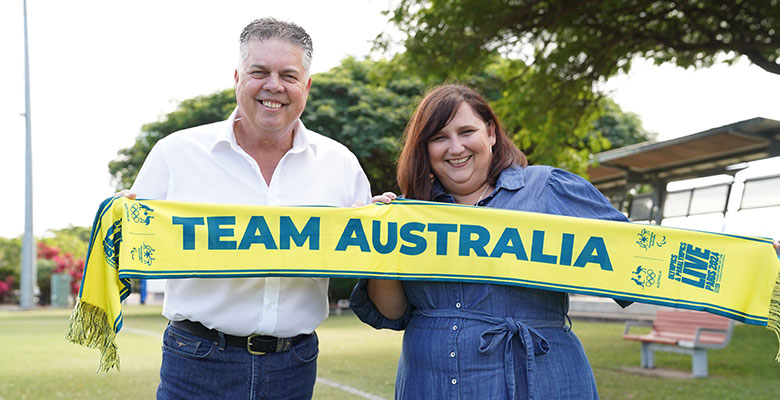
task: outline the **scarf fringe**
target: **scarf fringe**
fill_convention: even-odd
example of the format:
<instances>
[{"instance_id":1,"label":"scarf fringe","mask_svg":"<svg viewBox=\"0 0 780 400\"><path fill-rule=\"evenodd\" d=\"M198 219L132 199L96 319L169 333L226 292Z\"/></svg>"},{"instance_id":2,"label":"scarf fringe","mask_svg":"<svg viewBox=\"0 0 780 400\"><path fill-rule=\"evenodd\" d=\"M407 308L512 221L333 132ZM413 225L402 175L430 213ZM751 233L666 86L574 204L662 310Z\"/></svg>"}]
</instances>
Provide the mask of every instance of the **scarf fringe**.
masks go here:
<instances>
[{"instance_id":1,"label":"scarf fringe","mask_svg":"<svg viewBox=\"0 0 780 400\"><path fill-rule=\"evenodd\" d=\"M115 342L116 334L111 323L109 323L106 312L98 307L81 301L79 301L71 315L65 338L70 342L91 348L96 348L100 351L101 355L100 363L97 372L109 372L111 368L116 367L117 371L121 370L118 353L118 347Z\"/></svg>"},{"instance_id":2,"label":"scarf fringe","mask_svg":"<svg viewBox=\"0 0 780 400\"><path fill-rule=\"evenodd\" d=\"M775 361L780 362L780 274L778 274L771 298L767 324L767 328L773 331L776 335L778 339L778 344L779 346Z\"/></svg>"}]
</instances>

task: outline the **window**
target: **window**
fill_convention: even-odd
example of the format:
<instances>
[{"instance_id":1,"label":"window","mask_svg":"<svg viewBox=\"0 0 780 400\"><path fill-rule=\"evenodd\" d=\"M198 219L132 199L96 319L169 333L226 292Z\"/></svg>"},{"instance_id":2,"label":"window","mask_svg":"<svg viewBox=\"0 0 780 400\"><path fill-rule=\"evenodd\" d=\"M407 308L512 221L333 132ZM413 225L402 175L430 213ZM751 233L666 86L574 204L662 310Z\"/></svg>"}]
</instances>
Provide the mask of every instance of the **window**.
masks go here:
<instances>
[{"instance_id":1,"label":"window","mask_svg":"<svg viewBox=\"0 0 780 400\"><path fill-rule=\"evenodd\" d=\"M692 190L684 190L686 191L672 192L668 193L665 201L663 215L665 218L681 216L684 216L688 215L688 211L690 204Z\"/></svg>"},{"instance_id":2,"label":"window","mask_svg":"<svg viewBox=\"0 0 780 400\"><path fill-rule=\"evenodd\" d=\"M780 205L780 176L745 181L740 209L744 209L775 206Z\"/></svg>"},{"instance_id":3,"label":"window","mask_svg":"<svg viewBox=\"0 0 780 400\"><path fill-rule=\"evenodd\" d=\"M689 213L690 215L720 212L726 212L726 201L729 194L730 186L726 185L715 186L695 189L693 191Z\"/></svg>"},{"instance_id":4,"label":"window","mask_svg":"<svg viewBox=\"0 0 780 400\"><path fill-rule=\"evenodd\" d=\"M664 218L675 217L713 213L724 213L726 209L726 203L729 195L730 185L725 184L697 188L667 193L664 205Z\"/></svg>"}]
</instances>

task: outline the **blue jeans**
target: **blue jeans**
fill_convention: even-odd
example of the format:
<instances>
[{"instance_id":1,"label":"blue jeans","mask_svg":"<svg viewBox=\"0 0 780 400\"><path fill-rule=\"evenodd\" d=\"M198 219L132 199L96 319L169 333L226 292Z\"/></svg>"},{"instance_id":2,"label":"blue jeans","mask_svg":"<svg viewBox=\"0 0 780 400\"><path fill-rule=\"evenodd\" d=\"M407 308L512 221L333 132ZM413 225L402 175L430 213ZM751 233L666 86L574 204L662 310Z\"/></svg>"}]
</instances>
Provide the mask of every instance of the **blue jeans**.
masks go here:
<instances>
[{"instance_id":1,"label":"blue jeans","mask_svg":"<svg viewBox=\"0 0 780 400\"><path fill-rule=\"evenodd\" d=\"M188 333L169 325L164 333L160 374L161 381L157 391L157 400L238 399L263 400L276 399L311 399L316 378L316 361L318 354L318 340L315 333L293 346L289 351L259 355L251 355L246 349L214 342Z\"/></svg>"}]
</instances>

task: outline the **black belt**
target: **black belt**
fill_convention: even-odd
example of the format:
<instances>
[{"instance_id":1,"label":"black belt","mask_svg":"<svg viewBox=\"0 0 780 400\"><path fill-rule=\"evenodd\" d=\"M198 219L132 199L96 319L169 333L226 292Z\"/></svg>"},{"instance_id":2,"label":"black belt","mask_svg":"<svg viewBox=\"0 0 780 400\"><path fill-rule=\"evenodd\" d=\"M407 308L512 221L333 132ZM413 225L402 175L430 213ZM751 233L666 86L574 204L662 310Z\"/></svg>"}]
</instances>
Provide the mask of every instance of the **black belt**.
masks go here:
<instances>
[{"instance_id":1,"label":"black belt","mask_svg":"<svg viewBox=\"0 0 780 400\"><path fill-rule=\"evenodd\" d=\"M226 344L235 347L245 348L249 353L261 355L267 353L283 352L289 350L291 346L310 336L310 334L303 334L288 338L281 338L263 335L235 336L222 333ZM220 342L220 332L216 330L208 328L197 322L186 320L181 321L171 321L171 325L190 334L216 342Z\"/></svg>"}]
</instances>

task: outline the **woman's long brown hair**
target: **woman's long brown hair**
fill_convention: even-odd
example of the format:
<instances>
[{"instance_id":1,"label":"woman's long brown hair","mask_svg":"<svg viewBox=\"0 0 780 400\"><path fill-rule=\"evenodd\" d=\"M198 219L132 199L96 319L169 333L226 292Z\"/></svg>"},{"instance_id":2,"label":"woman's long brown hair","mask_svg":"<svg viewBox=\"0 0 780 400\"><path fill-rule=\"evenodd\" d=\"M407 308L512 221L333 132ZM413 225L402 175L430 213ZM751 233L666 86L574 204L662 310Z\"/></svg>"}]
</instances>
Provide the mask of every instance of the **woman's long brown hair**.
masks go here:
<instances>
[{"instance_id":1,"label":"woman's long brown hair","mask_svg":"<svg viewBox=\"0 0 780 400\"><path fill-rule=\"evenodd\" d=\"M476 115L480 116L489 128L492 121L496 142L492 149L492 155L488 175L488 182L494 186L501 171L515 164L522 166L527 166L527 158L514 144L503 130L499 120L482 95L470 87L454 84L448 84L435 87L428 92L416 109L404 132L404 146L398 161L397 180L400 188L406 198L424 200L430 200L432 183L431 169L427 146L429 139L449 123L463 102L469 104Z\"/></svg>"}]
</instances>

